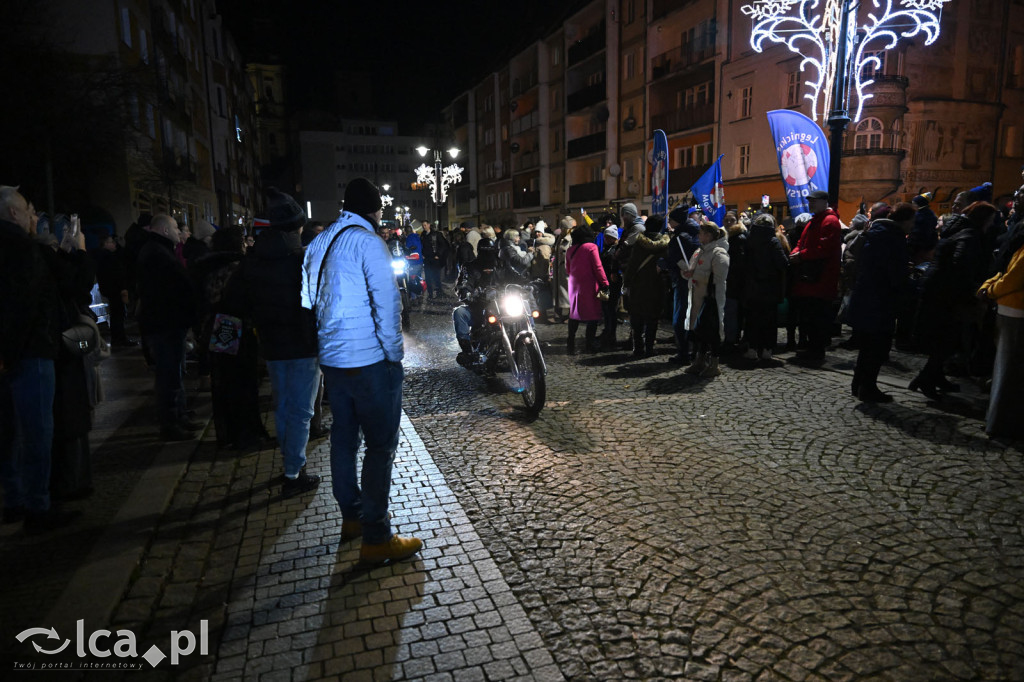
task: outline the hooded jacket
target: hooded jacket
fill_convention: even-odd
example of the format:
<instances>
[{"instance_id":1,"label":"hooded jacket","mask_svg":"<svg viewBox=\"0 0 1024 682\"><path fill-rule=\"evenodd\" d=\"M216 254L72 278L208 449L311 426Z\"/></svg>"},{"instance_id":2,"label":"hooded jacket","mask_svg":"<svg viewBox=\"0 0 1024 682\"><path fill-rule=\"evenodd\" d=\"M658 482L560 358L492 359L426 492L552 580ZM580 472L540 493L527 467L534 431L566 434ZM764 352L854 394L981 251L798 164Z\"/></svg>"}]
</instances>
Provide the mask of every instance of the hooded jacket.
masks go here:
<instances>
[{"instance_id":1,"label":"hooded jacket","mask_svg":"<svg viewBox=\"0 0 1024 682\"><path fill-rule=\"evenodd\" d=\"M391 267L391 257L384 242L375 232L375 226L364 217L344 211L336 222L326 229L309 245L303 262L302 283L302 307L315 311L318 328L319 357L321 364L336 368L355 368L368 366L384 360L400 362L404 356L401 322L400 294ZM355 225L340 235L328 254L329 246L342 229L349 225Z\"/></svg>"},{"instance_id":2,"label":"hooded jacket","mask_svg":"<svg viewBox=\"0 0 1024 682\"><path fill-rule=\"evenodd\" d=\"M799 256L800 261L804 263L820 260L824 261L819 276L813 281L803 281L798 279L793 283L792 296L797 297L817 298L830 301L837 297L841 252L841 224L837 213L833 209L829 208L814 215L804 229L791 253L792 256Z\"/></svg>"},{"instance_id":3,"label":"hooded jacket","mask_svg":"<svg viewBox=\"0 0 1024 682\"><path fill-rule=\"evenodd\" d=\"M691 303L689 313L690 329L696 329L697 319L707 293L709 281L714 277L715 295L718 309L719 331L719 339L724 338L724 329L726 294L726 288L730 261L728 252L729 248L727 237L723 235L722 237L701 247L690 260L690 267L684 272L689 273L691 292Z\"/></svg>"},{"instance_id":4,"label":"hooded jacket","mask_svg":"<svg viewBox=\"0 0 1024 682\"><path fill-rule=\"evenodd\" d=\"M301 298L303 254L299 232L270 229L261 232L243 267L243 275L246 286L247 304L259 335L264 357L270 361L316 357L318 353L316 322L311 311L303 307Z\"/></svg>"}]
</instances>

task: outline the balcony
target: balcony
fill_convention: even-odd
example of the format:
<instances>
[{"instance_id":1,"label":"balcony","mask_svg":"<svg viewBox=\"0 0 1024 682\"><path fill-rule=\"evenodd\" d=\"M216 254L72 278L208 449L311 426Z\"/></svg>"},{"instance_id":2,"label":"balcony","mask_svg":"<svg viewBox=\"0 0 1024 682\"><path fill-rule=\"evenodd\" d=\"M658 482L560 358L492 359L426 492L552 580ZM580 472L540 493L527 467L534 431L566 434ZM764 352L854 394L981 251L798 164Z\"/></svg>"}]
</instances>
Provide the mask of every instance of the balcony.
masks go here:
<instances>
[{"instance_id":1,"label":"balcony","mask_svg":"<svg viewBox=\"0 0 1024 682\"><path fill-rule=\"evenodd\" d=\"M714 102L710 102L693 108L682 109L659 115L651 115L651 129L663 129L667 134L713 124L715 111Z\"/></svg>"},{"instance_id":2,"label":"balcony","mask_svg":"<svg viewBox=\"0 0 1024 682\"><path fill-rule=\"evenodd\" d=\"M651 21L662 18L671 12L691 4L694 0L653 0Z\"/></svg>"},{"instance_id":3,"label":"balcony","mask_svg":"<svg viewBox=\"0 0 1024 682\"><path fill-rule=\"evenodd\" d=\"M572 66L581 62L605 48L606 38L606 23L603 21L592 29L585 38L576 42L568 48L568 66Z\"/></svg>"},{"instance_id":4,"label":"balcony","mask_svg":"<svg viewBox=\"0 0 1024 682\"><path fill-rule=\"evenodd\" d=\"M513 155L513 161L514 171L518 172L539 166L540 160L540 156L539 151L532 151L530 152L517 154Z\"/></svg>"},{"instance_id":5,"label":"balcony","mask_svg":"<svg viewBox=\"0 0 1024 682\"><path fill-rule=\"evenodd\" d=\"M534 207L540 205L540 193L538 189L534 191L517 191L513 193L513 208L520 208Z\"/></svg>"},{"instance_id":6,"label":"balcony","mask_svg":"<svg viewBox=\"0 0 1024 682\"><path fill-rule=\"evenodd\" d=\"M567 141L567 158L571 159L590 154L606 150L606 131L600 131L600 132Z\"/></svg>"},{"instance_id":7,"label":"balcony","mask_svg":"<svg viewBox=\"0 0 1024 682\"><path fill-rule=\"evenodd\" d=\"M573 203L603 200L605 195L605 181L598 181L574 185L569 185L569 202Z\"/></svg>"},{"instance_id":8,"label":"balcony","mask_svg":"<svg viewBox=\"0 0 1024 682\"><path fill-rule=\"evenodd\" d=\"M567 100L567 113L574 112L602 101L606 99L606 93L605 84L602 80L602 82L586 87L568 95Z\"/></svg>"},{"instance_id":9,"label":"balcony","mask_svg":"<svg viewBox=\"0 0 1024 682\"><path fill-rule=\"evenodd\" d=\"M651 63L651 79L656 80L667 75L686 71L714 57L715 49L713 40L703 47L697 47L693 45L685 45L662 53L652 58Z\"/></svg>"},{"instance_id":10,"label":"balcony","mask_svg":"<svg viewBox=\"0 0 1024 682\"><path fill-rule=\"evenodd\" d=\"M844 150L842 161L842 183L840 189L840 199L851 202L861 201L860 197L883 197L893 192L901 185L901 164L906 154L905 150L889 146L867 149Z\"/></svg>"}]
</instances>

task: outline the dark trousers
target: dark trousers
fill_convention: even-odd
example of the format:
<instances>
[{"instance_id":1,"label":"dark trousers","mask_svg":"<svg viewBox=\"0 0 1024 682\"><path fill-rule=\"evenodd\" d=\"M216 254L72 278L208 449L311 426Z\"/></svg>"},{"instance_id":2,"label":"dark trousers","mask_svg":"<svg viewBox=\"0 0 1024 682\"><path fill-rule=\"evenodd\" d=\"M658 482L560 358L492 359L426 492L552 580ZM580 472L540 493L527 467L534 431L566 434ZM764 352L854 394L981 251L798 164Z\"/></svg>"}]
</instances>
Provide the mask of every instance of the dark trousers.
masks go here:
<instances>
[{"instance_id":1,"label":"dark trousers","mask_svg":"<svg viewBox=\"0 0 1024 682\"><path fill-rule=\"evenodd\" d=\"M872 391L877 391L877 377L882 366L888 358L894 335L890 332L868 332L858 329L858 337L860 345L855 367L853 382L853 389L858 392L863 390Z\"/></svg>"},{"instance_id":2,"label":"dark trousers","mask_svg":"<svg viewBox=\"0 0 1024 682\"><path fill-rule=\"evenodd\" d=\"M687 357L689 353L688 344L688 334L686 328L686 323L688 315L688 305L689 285L688 280L684 280L673 286L673 298L672 321L675 342L677 347L677 351L680 356Z\"/></svg>"},{"instance_id":3,"label":"dark trousers","mask_svg":"<svg viewBox=\"0 0 1024 682\"><path fill-rule=\"evenodd\" d=\"M185 392L183 380L183 372L185 357L184 343L187 329L176 329L145 335L145 342L155 366L155 384L160 426L164 428L174 427L184 418L185 408Z\"/></svg>"},{"instance_id":4,"label":"dark trousers","mask_svg":"<svg viewBox=\"0 0 1024 682\"><path fill-rule=\"evenodd\" d=\"M618 323L618 305L621 292L618 287L613 286L609 288L609 300L602 302L603 328L601 334L601 345L610 349L615 346L616 338L616 331Z\"/></svg>"},{"instance_id":5,"label":"dark trousers","mask_svg":"<svg viewBox=\"0 0 1024 682\"><path fill-rule=\"evenodd\" d=\"M120 344L126 342L127 338L125 330L125 321L126 313L125 306L121 299L120 292L112 292L101 292L108 301L108 324L111 335L111 342L114 344Z\"/></svg>"},{"instance_id":6,"label":"dark trousers","mask_svg":"<svg viewBox=\"0 0 1024 682\"><path fill-rule=\"evenodd\" d=\"M796 298L800 316L800 321L807 334L808 344L808 351L814 354L824 354L830 340L830 326L832 321L831 308L831 301L825 299L809 297Z\"/></svg>"},{"instance_id":7,"label":"dark trousers","mask_svg":"<svg viewBox=\"0 0 1024 682\"><path fill-rule=\"evenodd\" d=\"M441 296L443 293L441 278L442 264L438 261L434 263L427 263L424 268L425 272L425 276L429 297L433 298L437 296Z\"/></svg>"},{"instance_id":8,"label":"dark trousers","mask_svg":"<svg viewBox=\"0 0 1024 682\"><path fill-rule=\"evenodd\" d=\"M647 317L630 313L630 324L632 329L633 345L632 349L634 354L652 354L654 350L658 325L658 317Z\"/></svg>"},{"instance_id":9,"label":"dark trousers","mask_svg":"<svg viewBox=\"0 0 1024 682\"><path fill-rule=\"evenodd\" d=\"M777 338L778 316L778 305L770 301L749 301L745 308L746 337L749 347L759 352L763 350L774 351Z\"/></svg>"},{"instance_id":10,"label":"dark trousers","mask_svg":"<svg viewBox=\"0 0 1024 682\"><path fill-rule=\"evenodd\" d=\"M598 321L585 321L585 332L586 350L593 353L596 349L596 341ZM569 353L575 352L575 339L581 320L569 319L568 324L567 349Z\"/></svg>"}]
</instances>

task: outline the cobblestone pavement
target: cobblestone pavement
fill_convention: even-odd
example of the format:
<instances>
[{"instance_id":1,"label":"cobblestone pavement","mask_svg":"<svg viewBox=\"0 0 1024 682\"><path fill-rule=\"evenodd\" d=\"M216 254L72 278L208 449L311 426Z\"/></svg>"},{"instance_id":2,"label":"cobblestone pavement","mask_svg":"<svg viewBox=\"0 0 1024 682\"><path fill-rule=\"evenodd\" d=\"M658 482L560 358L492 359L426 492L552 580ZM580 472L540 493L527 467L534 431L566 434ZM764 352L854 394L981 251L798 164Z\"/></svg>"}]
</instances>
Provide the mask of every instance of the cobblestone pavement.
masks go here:
<instances>
[{"instance_id":1,"label":"cobblestone pavement","mask_svg":"<svg viewBox=\"0 0 1024 682\"><path fill-rule=\"evenodd\" d=\"M966 385L963 398L938 405L896 387L891 405L862 405L849 396L850 353L834 352L823 370L783 363L769 369L726 368L716 380L694 379L658 357L635 362L624 353L564 356L565 325L540 327L549 366L548 405L537 419L529 419L516 395L457 366L448 308L432 304L414 318L406 343L406 400L392 493L395 528L425 539L425 549L416 559L367 571L356 568L358 542L339 543L340 520L330 490L327 441L311 442L308 467L327 479L316 492L288 500L280 498L280 453L270 449L241 456L217 450L209 431L192 456L165 511L151 523L147 547L107 626L137 633L139 654L154 646L167 655L171 631L209 632L179 663L122 675L130 679L555 680L1005 680L1024 679L1024 556L1021 448L988 441L978 418L984 397ZM921 361L896 353L882 381L899 388ZM29 547L13 535L2 548Z\"/></svg>"},{"instance_id":2,"label":"cobblestone pavement","mask_svg":"<svg viewBox=\"0 0 1024 682\"><path fill-rule=\"evenodd\" d=\"M918 394L897 390L894 404L866 405L851 399L847 374L788 365L749 371L727 368L716 380L694 379L657 357L634 363L623 353L565 357L563 325L539 328L549 345L549 405L535 422L526 418L513 395L496 391L444 358L410 371L405 409L565 676L571 679L681 678L699 680L1024 679L1024 555L1021 451L987 440L980 421L956 412L978 412L969 400L951 413L939 410ZM884 381L899 386L917 359L896 353ZM440 325L417 336L454 354L449 332ZM850 368L852 354L835 353L829 365Z\"/></svg>"}]
</instances>

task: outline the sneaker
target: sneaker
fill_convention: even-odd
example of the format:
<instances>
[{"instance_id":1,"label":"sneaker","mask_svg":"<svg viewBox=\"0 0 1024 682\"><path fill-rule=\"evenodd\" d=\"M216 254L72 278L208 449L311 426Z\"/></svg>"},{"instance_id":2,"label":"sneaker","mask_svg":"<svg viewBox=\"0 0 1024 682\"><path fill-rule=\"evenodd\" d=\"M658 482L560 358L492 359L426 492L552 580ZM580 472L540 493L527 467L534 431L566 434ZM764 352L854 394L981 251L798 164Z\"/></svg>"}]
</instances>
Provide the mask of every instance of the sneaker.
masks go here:
<instances>
[{"instance_id":1,"label":"sneaker","mask_svg":"<svg viewBox=\"0 0 1024 682\"><path fill-rule=\"evenodd\" d=\"M160 440L167 442L182 441L191 440L195 438L195 433L191 431L186 430L180 426L176 425L161 429L160 436Z\"/></svg>"},{"instance_id":2,"label":"sneaker","mask_svg":"<svg viewBox=\"0 0 1024 682\"><path fill-rule=\"evenodd\" d=\"M360 564L378 564L390 561L395 562L411 557L422 549L423 543L419 539L410 537L402 537L394 535L387 542L369 545L364 543L360 550Z\"/></svg>"},{"instance_id":3,"label":"sneaker","mask_svg":"<svg viewBox=\"0 0 1024 682\"><path fill-rule=\"evenodd\" d=\"M283 497L288 498L316 489L321 481L321 476L308 474L304 467L295 479L285 476L282 486L282 493Z\"/></svg>"},{"instance_id":4,"label":"sneaker","mask_svg":"<svg viewBox=\"0 0 1024 682\"><path fill-rule=\"evenodd\" d=\"M63 510L53 508L42 512L31 512L27 511L25 515L24 526L26 532L33 533L39 533L57 529L68 525L80 516L82 512L75 510Z\"/></svg>"}]
</instances>

